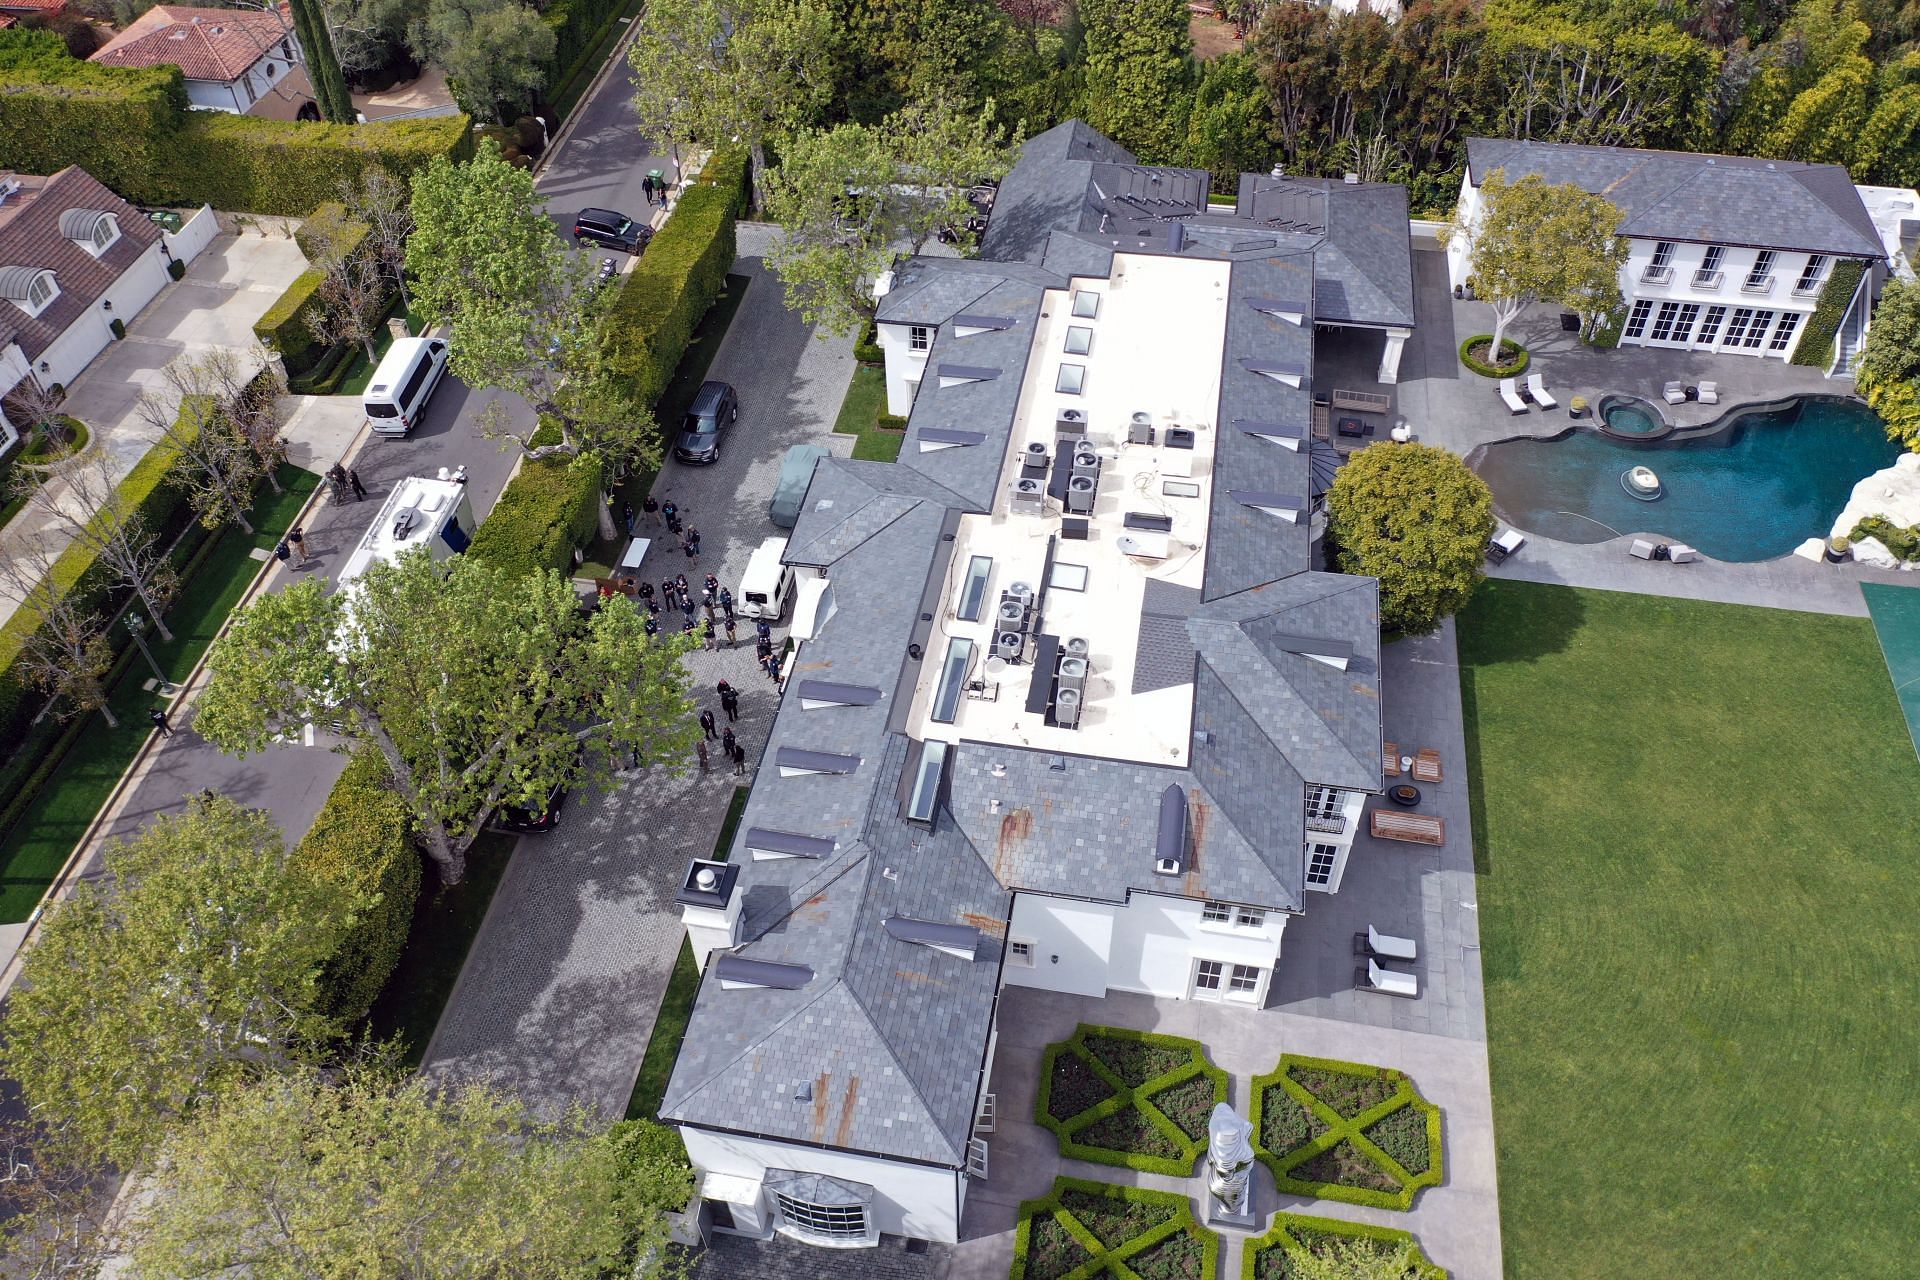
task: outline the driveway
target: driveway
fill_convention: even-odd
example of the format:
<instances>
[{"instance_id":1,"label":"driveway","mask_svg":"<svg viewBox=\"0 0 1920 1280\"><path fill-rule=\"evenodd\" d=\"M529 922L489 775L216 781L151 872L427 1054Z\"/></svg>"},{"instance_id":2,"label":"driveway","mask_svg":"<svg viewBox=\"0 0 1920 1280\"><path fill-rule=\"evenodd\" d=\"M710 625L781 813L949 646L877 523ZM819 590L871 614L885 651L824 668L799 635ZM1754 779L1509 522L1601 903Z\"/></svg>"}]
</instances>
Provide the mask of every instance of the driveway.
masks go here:
<instances>
[{"instance_id":1,"label":"driveway","mask_svg":"<svg viewBox=\"0 0 1920 1280\"><path fill-rule=\"evenodd\" d=\"M692 763L678 776L665 767L624 775L609 793L573 796L558 831L520 840L424 1059L423 1070L438 1076L489 1077L546 1114L578 1102L615 1118L623 1113L684 933L673 898L689 858L710 854L734 784L750 784L778 701L771 683L756 667L747 629L738 648L689 655L695 699L727 724L713 689L723 677L742 691L740 721L733 726L749 756L749 773L737 778L719 762L704 776ZM668 462L653 491L658 498L672 498L702 535L702 557L694 563L657 540L642 568L654 580L684 571L692 582L711 571L736 590L752 548L777 531L765 514L782 455L794 442L826 443L844 455L851 440L830 432L852 370L851 339L821 341L781 300L779 286L763 266L767 230L745 226L735 271L753 280L709 374L738 388L742 409L718 464L700 469Z\"/></svg>"}]
</instances>

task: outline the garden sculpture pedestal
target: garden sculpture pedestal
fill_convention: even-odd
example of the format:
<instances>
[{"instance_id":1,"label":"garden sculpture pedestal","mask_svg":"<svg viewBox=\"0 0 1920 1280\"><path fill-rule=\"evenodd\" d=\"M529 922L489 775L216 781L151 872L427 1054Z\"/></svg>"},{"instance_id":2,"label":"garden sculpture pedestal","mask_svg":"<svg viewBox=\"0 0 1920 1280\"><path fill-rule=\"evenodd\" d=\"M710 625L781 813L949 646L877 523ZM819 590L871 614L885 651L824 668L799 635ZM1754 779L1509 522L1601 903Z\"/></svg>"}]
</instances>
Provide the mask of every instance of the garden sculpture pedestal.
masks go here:
<instances>
[{"instance_id":1,"label":"garden sculpture pedestal","mask_svg":"<svg viewBox=\"0 0 1920 1280\"><path fill-rule=\"evenodd\" d=\"M1250 1173L1255 1156L1251 1143L1253 1126L1223 1101L1215 1105L1209 1121L1209 1144L1207 1161L1208 1223L1252 1230L1258 1225L1251 1201Z\"/></svg>"}]
</instances>

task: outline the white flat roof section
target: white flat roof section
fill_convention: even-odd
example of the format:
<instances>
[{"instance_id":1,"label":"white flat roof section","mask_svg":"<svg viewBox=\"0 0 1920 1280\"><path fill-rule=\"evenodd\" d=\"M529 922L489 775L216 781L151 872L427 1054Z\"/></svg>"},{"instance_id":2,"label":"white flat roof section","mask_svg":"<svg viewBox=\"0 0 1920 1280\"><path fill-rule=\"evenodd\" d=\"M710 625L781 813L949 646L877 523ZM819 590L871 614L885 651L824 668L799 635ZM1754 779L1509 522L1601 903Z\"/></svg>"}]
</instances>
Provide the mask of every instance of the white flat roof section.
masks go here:
<instances>
[{"instance_id":1,"label":"white flat roof section","mask_svg":"<svg viewBox=\"0 0 1920 1280\"><path fill-rule=\"evenodd\" d=\"M1155 580L1199 591L1202 584L1227 316L1228 262L1124 254L1115 257L1111 279L1076 279L1071 290L1049 292L1041 309L994 509L962 518L936 627L917 677L908 731L914 738L992 742L1177 767L1187 762L1193 706L1193 681L1132 693L1146 584ZM1070 510L1062 499L1058 455L1074 453L1073 440L1057 434L1056 419L1066 409L1081 411L1099 467L1090 511ZM1052 643L1063 653L1075 639L1087 642L1078 726L1052 722L1035 681L1053 682ZM1017 659L996 655L1002 594L1024 583L1040 601L1040 619L1025 626ZM1014 495L1034 443L1045 446L1049 494L1037 503ZM982 557L993 561L974 619L960 619L972 563ZM972 642L962 682L985 687L955 692L948 660L955 638ZM1155 442L1133 442L1136 414L1145 414ZM1167 447L1173 429L1191 433L1191 448ZM1085 521L1085 538L1065 536L1068 522ZM1049 537L1054 539L1052 573L1043 585Z\"/></svg>"},{"instance_id":2,"label":"white flat roof section","mask_svg":"<svg viewBox=\"0 0 1920 1280\"><path fill-rule=\"evenodd\" d=\"M409 548L426 545L459 506L463 486L452 482L412 476L401 481L387 499L379 513L335 579L342 585L362 575L373 563L391 560ZM408 516L403 526L402 513Z\"/></svg>"}]
</instances>

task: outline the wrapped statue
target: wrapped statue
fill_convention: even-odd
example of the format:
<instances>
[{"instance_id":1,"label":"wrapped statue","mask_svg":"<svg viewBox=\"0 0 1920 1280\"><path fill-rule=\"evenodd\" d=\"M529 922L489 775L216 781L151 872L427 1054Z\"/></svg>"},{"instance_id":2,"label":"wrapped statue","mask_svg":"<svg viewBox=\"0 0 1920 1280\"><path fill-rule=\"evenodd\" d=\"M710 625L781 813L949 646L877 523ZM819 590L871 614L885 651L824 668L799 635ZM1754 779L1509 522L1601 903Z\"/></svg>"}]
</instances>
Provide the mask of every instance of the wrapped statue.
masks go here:
<instances>
[{"instance_id":1,"label":"wrapped statue","mask_svg":"<svg viewBox=\"0 0 1920 1280\"><path fill-rule=\"evenodd\" d=\"M1221 1219L1246 1220L1251 1218L1250 1187L1251 1167L1255 1157L1251 1142L1253 1126L1234 1111L1227 1103L1221 1102L1214 1107L1209 1120L1208 1189L1213 1201L1210 1217Z\"/></svg>"}]
</instances>

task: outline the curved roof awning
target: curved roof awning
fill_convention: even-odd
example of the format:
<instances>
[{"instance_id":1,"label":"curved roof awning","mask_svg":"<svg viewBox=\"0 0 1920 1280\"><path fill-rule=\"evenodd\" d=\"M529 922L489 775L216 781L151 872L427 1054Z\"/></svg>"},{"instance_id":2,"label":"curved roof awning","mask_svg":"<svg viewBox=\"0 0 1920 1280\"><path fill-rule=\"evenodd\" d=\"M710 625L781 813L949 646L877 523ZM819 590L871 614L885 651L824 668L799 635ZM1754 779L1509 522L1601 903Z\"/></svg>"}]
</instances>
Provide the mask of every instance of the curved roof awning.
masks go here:
<instances>
[{"instance_id":1,"label":"curved roof awning","mask_svg":"<svg viewBox=\"0 0 1920 1280\"><path fill-rule=\"evenodd\" d=\"M29 299L29 288L40 275L52 275L50 268L25 266L0 267L0 297L10 301L26 303Z\"/></svg>"}]
</instances>

